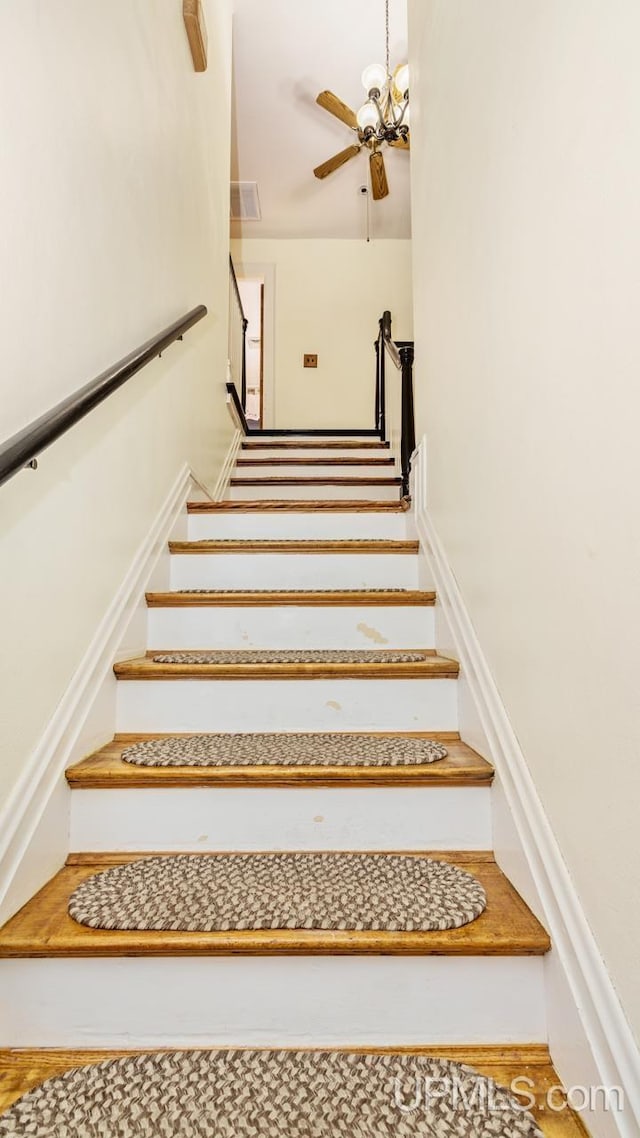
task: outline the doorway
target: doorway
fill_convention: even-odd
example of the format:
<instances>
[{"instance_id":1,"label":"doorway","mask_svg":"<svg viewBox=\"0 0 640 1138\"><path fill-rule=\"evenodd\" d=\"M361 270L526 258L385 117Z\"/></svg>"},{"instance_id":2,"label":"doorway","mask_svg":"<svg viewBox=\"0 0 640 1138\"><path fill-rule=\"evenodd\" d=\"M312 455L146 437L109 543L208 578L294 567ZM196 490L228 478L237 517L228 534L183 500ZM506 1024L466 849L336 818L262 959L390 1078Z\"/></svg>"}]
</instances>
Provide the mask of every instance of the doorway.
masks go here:
<instances>
[{"instance_id":1,"label":"doorway","mask_svg":"<svg viewBox=\"0 0 640 1138\"><path fill-rule=\"evenodd\" d=\"M248 322L246 333L246 403L245 410L248 427L259 428L263 426L264 414L264 358L263 339L264 317L264 282L258 279L239 277L238 286L245 316Z\"/></svg>"}]
</instances>

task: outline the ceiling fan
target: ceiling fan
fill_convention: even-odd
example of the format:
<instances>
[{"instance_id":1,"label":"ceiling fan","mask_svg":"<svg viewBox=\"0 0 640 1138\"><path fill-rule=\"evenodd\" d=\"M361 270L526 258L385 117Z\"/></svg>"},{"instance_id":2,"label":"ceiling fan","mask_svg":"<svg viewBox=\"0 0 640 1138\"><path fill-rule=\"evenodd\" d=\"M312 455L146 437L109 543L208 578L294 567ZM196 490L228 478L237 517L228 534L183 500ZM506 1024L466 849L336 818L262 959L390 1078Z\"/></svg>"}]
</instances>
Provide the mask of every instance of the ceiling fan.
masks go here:
<instances>
[{"instance_id":1,"label":"ceiling fan","mask_svg":"<svg viewBox=\"0 0 640 1138\"><path fill-rule=\"evenodd\" d=\"M357 140L314 169L314 175L321 180L325 178L365 149L369 150L369 166L373 200L381 200L389 194L383 151L385 145L409 151L409 68L407 63L398 66L392 74L389 65L389 0L386 0L386 65L370 64L362 74L362 82L368 98L356 113L332 92L325 90L318 95L316 101L321 107L340 120L355 133Z\"/></svg>"},{"instance_id":2,"label":"ceiling fan","mask_svg":"<svg viewBox=\"0 0 640 1138\"><path fill-rule=\"evenodd\" d=\"M372 127L361 129L355 112L330 91L323 91L317 96L316 103L350 127L356 134L358 140L315 168L313 172L317 179L323 179L339 168L366 148L370 151L369 160L372 194L374 200L381 200L389 194L389 190L382 148L385 144L403 150L410 150L410 143L408 125L402 134L388 138L386 129L380 138L381 126L377 130Z\"/></svg>"}]
</instances>

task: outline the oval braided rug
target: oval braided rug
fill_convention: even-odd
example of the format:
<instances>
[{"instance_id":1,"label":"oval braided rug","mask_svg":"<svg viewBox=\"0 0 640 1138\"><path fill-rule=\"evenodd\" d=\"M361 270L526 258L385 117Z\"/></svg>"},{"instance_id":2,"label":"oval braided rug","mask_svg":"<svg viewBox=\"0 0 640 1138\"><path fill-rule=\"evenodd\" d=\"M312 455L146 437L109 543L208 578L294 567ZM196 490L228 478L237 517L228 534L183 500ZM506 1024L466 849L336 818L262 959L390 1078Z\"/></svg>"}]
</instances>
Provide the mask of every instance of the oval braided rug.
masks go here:
<instances>
[{"instance_id":1,"label":"oval braided rug","mask_svg":"<svg viewBox=\"0 0 640 1138\"><path fill-rule=\"evenodd\" d=\"M433 658L433 654L425 651L327 650L307 650L301 649L277 650L261 649L250 650L180 651L156 654L152 658L154 663L171 664L257 664L283 663L296 664L317 663L322 664L345 663L378 663L382 664L403 663L420 663Z\"/></svg>"},{"instance_id":2,"label":"oval braided rug","mask_svg":"<svg viewBox=\"0 0 640 1138\"><path fill-rule=\"evenodd\" d=\"M21 1098L0 1119L1 1138L190 1138L543 1138L534 1120L509 1092L467 1066L428 1056L237 1050L225 1051L157 1052L107 1060L53 1077Z\"/></svg>"},{"instance_id":3,"label":"oval braided rug","mask_svg":"<svg viewBox=\"0 0 640 1138\"><path fill-rule=\"evenodd\" d=\"M69 915L81 924L100 929L208 932L236 930L289 929L428 931L456 928L475 920L487 905L483 886L470 874L449 863L422 857L392 854L296 852L158 856L136 860L92 875L73 891L68 906Z\"/></svg>"},{"instance_id":4,"label":"oval braided rug","mask_svg":"<svg viewBox=\"0 0 640 1138\"><path fill-rule=\"evenodd\" d=\"M393 767L429 764L447 757L447 749L437 741L422 738L330 733L252 733L224 734L220 733L147 740L125 748L121 756L124 761L135 765L153 767L192 766L196 767L247 766L268 766L373 767Z\"/></svg>"},{"instance_id":5,"label":"oval braided rug","mask_svg":"<svg viewBox=\"0 0 640 1138\"><path fill-rule=\"evenodd\" d=\"M236 593L244 594L248 592L260 594L288 594L292 592L303 594L315 594L319 592L333 594L359 594L363 592L377 594L385 594L390 593L403 594L412 590L394 587L374 588L365 587L360 589L352 588L345 589L329 588L301 589L293 586L288 589L276 589L256 588L242 589L220 588L190 588L175 590L179 594L187 593L202 594L216 594L220 593L232 595Z\"/></svg>"}]
</instances>

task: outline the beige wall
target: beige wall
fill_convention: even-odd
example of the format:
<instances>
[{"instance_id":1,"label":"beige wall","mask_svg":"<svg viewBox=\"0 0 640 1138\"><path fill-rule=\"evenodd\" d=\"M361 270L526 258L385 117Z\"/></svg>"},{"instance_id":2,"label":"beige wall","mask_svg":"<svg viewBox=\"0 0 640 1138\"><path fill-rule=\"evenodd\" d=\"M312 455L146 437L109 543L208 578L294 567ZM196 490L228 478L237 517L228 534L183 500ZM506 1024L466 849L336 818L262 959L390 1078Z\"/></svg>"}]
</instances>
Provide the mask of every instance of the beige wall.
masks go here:
<instances>
[{"instance_id":1,"label":"beige wall","mask_svg":"<svg viewBox=\"0 0 640 1138\"><path fill-rule=\"evenodd\" d=\"M0 177L2 199L0 338L2 346L0 437L4 439L199 302L211 310L206 319L42 456L38 473L24 472L0 490L1 728L0 797L7 794L57 704L181 467L187 461L213 482L232 432L224 401L227 308L228 140L225 126L230 88L230 18L222 1L206 0L211 66L203 76L193 72L179 4L149 4L144 0L115 0L99 5L81 0L22 0L0 5Z\"/></svg>"},{"instance_id":2,"label":"beige wall","mask_svg":"<svg viewBox=\"0 0 640 1138\"><path fill-rule=\"evenodd\" d=\"M410 0L413 83L412 154L418 421L429 442L429 504L543 802L615 985L637 1033L640 1029L638 805L640 801L640 528L638 502L640 479L640 341L638 312L640 251L640 135L638 131L640 10L637 0L482 0Z\"/></svg>"},{"instance_id":3,"label":"beige wall","mask_svg":"<svg viewBox=\"0 0 640 1138\"><path fill-rule=\"evenodd\" d=\"M301 427L370 427L374 426L375 361L373 346L380 316L389 307L394 318L394 331L398 338L412 338L411 293L411 243L407 240L383 240L377 241L290 239L248 239L232 241L232 253L240 273L242 264L275 264L275 360L274 425L280 428ZM302 368L303 353L318 354L318 370ZM266 330L265 351L269 351Z\"/></svg>"}]
</instances>

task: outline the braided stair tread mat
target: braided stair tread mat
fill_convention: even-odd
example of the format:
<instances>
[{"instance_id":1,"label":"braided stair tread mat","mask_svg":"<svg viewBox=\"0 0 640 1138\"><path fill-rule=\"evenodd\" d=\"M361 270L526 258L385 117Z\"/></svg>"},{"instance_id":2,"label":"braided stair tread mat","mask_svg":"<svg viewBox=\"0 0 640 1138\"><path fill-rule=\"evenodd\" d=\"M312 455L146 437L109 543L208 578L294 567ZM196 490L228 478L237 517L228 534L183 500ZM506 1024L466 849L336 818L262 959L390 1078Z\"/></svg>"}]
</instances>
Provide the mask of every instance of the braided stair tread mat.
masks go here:
<instances>
[{"instance_id":1,"label":"braided stair tread mat","mask_svg":"<svg viewBox=\"0 0 640 1138\"><path fill-rule=\"evenodd\" d=\"M429 858L390 854L296 852L158 856L140 859L96 873L81 883L70 895L68 914L80 924L103 930L143 930L201 932L271 929L378 930L407 932L445 930L464 926L478 917L486 907L486 894L478 879L454 865Z\"/></svg>"},{"instance_id":2,"label":"braided stair tread mat","mask_svg":"<svg viewBox=\"0 0 640 1138\"><path fill-rule=\"evenodd\" d=\"M391 650L383 651L354 649L354 650L259 649L250 650L177 651L152 655L153 663L166 664L322 664L345 664L358 663L369 664L420 663L434 658L432 653L424 651L407 651Z\"/></svg>"},{"instance_id":3,"label":"braided stair tread mat","mask_svg":"<svg viewBox=\"0 0 640 1138\"><path fill-rule=\"evenodd\" d=\"M19 1099L0 1119L0 1136L16 1138L187 1138L543 1138L532 1115L508 1091L466 1065L421 1055L365 1054L328 1052L234 1050L157 1052L110 1059L53 1076Z\"/></svg>"},{"instance_id":4,"label":"braided stair tread mat","mask_svg":"<svg viewBox=\"0 0 640 1138\"><path fill-rule=\"evenodd\" d=\"M269 733L225 734L219 733L146 740L125 748L120 757L130 764L147 767L252 767L256 766L371 767L397 767L425 765L447 757L447 749L437 741L420 738L331 733Z\"/></svg>"},{"instance_id":5,"label":"braided stair tread mat","mask_svg":"<svg viewBox=\"0 0 640 1138\"><path fill-rule=\"evenodd\" d=\"M291 593L310 594L322 593L327 594L347 594L359 595L364 592L376 595L383 595L388 593L399 594L411 593L416 590L394 587L375 588L365 587L359 589L355 588L329 588L321 587L313 589L306 588L302 589L293 586L288 589L247 588L243 589L217 588L189 588L173 590L179 594L196 594L200 595L217 594L229 595L251 593L277 595L287 595Z\"/></svg>"}]
</instances>

